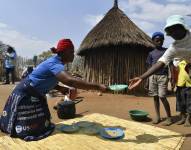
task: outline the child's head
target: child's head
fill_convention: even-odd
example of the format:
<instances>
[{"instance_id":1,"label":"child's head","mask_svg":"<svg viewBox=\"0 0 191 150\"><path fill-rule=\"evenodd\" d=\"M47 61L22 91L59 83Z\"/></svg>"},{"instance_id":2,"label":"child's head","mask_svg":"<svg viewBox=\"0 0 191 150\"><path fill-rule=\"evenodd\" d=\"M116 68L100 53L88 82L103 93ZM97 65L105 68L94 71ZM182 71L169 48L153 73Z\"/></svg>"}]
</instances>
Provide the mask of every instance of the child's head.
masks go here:
<instances>
[{"instance_id":1,"label":"child's head","mask_svg":"<svg viewBox=\"0 0 191 150\"><path fill-rule=\"evenodd\" d=\"M15 52L14 51L13 47L9 46L7 50L8 54L9 53Z\"/></svg>"},{"instance_id":2,"label":"child's head","mask_svg":"<svg viewBox=\"0 0 191 150\"><path fill-rule=\"evenodd\" d=\"M188 29L184 19L183 16L179 15L173 15L169 17L168 17L166 21L166 25L164 29L166 31L167 35L171 36L172 38L176 40L180 40L183 39L186 35Z\"/></svg>"},{"instance_id":3,"label":"child's head","mask_svg":"<svg viewBox=\"0 0 191 150\"><path fill-rule=\"evenodd\" d=\"M153 32L152 39L152 40L156 47L158 48L162 47L164 40L164 34L161 32L155 32L154 34Z\"/></svg>"}]
</instances>

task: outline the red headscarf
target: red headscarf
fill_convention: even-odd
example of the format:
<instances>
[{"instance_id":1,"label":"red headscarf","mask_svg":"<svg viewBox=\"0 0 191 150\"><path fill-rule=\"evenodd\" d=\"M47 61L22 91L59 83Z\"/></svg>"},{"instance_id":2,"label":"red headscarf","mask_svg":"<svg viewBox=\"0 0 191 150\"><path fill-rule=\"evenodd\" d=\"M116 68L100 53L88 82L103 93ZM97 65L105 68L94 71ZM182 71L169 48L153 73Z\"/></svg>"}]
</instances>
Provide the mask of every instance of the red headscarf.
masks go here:
<instances>
[{"instance_id":1,"label":"red headscarf","mask_svg":"<svg viewBox=\"0 0 191 150\"><path fill-rule=\"evenodd\" d=\"M52 51L55 53L63 52L69 49L72 49L73 51L74 47L74 46L71 40L69 39L63 39L59 40L59 41L57 45L57 48L52 48Z\"/></svg>"}]
</instances>

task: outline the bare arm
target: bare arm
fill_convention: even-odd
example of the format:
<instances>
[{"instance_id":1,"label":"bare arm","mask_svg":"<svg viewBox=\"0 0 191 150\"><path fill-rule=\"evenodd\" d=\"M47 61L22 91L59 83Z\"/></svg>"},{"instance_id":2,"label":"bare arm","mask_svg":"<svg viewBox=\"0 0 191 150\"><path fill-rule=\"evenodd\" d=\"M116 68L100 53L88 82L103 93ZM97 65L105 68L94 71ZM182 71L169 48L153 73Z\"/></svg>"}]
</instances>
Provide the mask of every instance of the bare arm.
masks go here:
<instances>
[{"instance_id":1,"label":"bare arm","mask_svg":"<svg viewBox=\"0 0 191 150\"><path fill-rule=\"evenodd\" d=\"M144 79L148 77L159 70L160 69L164 67L166 65L162 62L159 61L155 64L145 72L145 73L140 76L141 79Z\"/></svg>"},{"instance_id":2,"label":"bare arm","mask_svg":"<svg viewBox=\"0 0 191 150\"><path fill-rule=\"evenodd\" d=\"M77 78L75 78L71 75L68 73L64 71L61 72L57 75L56 76L58 80L64 84L65 84L72 87L83 89L87 90L90 89L95 90L99 90L103 91L103 92L107 90L107 87L105 85L93 83L87 82Z\"/></svg>"},{"instance_id":3,"label":"bare arm","mask_svg":"<svg viewBox=\"0 0 191 150\"><path fill-rule=\"evenodd\" d=\"M59 91L63 94L67 94L69 91L69 89L65 87L57 85L54 89L58 90Z\"/></svg>"},{"instance_id":4,"label":"bare arm","mask_svg":"<svg viewBox=\"0 0 191 150\"><path fill-rule=\"evenodd\" d=\"M145 72L145 73L138 77L136 77L130 80L129 84L129 88L130 90L133 89L139 85L140 85L140 84L143 80L147 78L151 75L156 72L160 69L165 65L163 62L159 61L155 64Z\"/></svg>"}]
</instances>

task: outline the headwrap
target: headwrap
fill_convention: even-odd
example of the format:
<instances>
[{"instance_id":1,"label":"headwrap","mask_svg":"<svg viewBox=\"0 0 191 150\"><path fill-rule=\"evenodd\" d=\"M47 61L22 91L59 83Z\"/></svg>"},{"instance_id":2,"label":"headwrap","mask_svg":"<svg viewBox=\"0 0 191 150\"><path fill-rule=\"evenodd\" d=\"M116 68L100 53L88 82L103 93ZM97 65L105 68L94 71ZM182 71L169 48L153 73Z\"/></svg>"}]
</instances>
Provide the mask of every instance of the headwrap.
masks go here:
<instances>
[{"instance_id":1,"label":"headwrap","mask_svg":"<svg viewBox=\"0 0 191 150\"><path fill-rule=\"evenodd\" d=\"M152 34L152 40L157 37L159 37L163 39L164 39L164 34L161 32L156 32Z\"/></svg>"},{"instance_id":2,"label":"headwrap","mask_svg":"<svg viewBox=\"0 0 191 150\"><path fill-rule=\"evenodd\" d=\"M63 52L69 49L74 49L74 46L71 40L69 39L63 39L59 40L59 41L57 45L57 48L51 48L52 52L55 53Z\"/></svg>"}]
</instances>

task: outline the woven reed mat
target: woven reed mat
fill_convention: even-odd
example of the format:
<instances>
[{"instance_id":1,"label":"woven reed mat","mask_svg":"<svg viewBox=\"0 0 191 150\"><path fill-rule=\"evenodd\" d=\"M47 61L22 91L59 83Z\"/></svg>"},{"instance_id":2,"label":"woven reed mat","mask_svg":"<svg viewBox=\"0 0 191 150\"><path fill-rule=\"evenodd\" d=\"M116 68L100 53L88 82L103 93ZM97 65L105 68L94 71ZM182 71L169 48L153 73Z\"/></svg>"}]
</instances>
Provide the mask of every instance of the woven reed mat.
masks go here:
<instances>
[{"instance_id":1,"label":"woven reed mat","mask_svg":"<svg viewBox=\"0 0 191 150\"><path fill-rule=\"evenodd\" d=\"M61 122L57 126L54 133L50 136L44 139L38 141L28 142L18 139L7 136L0 137L0 150L16 150L14 149L21 150L172 150L180 148L184 140L184 136L178 133L152 126L140 123L121 119L97 113L89 115L83 117ZM65 124L71 124L79 121L89 121L94 122L101 126L108 127L120 127L124 129L125 135L123 139L117 140L107 140L102 138L98 135L88 135L81 132L70 134L63 133L58 130L59 126L64 123Z\"/></svg>"}]
</instances>

